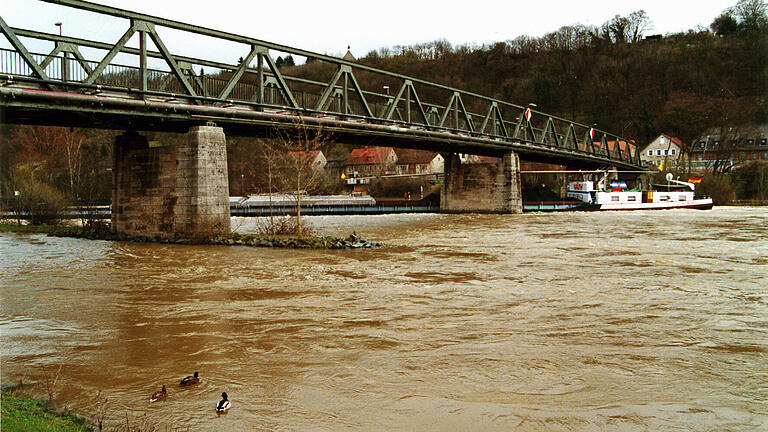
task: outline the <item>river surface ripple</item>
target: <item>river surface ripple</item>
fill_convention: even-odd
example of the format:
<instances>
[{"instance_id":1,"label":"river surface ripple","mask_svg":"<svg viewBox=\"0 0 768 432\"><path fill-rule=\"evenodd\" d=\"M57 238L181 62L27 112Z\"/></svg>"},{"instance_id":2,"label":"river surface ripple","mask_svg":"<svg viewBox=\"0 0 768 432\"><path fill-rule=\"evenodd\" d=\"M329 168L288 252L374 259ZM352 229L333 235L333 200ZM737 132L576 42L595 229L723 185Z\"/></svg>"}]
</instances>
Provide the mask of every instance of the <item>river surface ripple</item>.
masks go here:
<instances>
[{"instance_id":1,"label":"river surface ripple","mask_svg":"<svg viewBox=\"0 0 768 432\"><path fill-rule=\"evenodd\" d=\"M126 417L149 420L160 427L206 430L447 430L767 430L768 414L768 209L752 207L703 210L502 215L405 215L314 217L308 219L320 233L345 235L355 230L385 244L380 250L316 251L235 247L141 244L46 237L42 235L0 234L0 347L3 385L24 376L44 387L44 376L62 365L56 401L85 414L95 414L98 390L107 398L107 425L118 426ZM234 406L228 415L216 417L213 408L224 390ZM178 379L199 370L203 382L191 388L178 388ZM170 391L166 401L150 404L147 398L165 383ZM246 232L254 226L252 219L233 218L233 225Z\"/></svg>"}]
</instances>

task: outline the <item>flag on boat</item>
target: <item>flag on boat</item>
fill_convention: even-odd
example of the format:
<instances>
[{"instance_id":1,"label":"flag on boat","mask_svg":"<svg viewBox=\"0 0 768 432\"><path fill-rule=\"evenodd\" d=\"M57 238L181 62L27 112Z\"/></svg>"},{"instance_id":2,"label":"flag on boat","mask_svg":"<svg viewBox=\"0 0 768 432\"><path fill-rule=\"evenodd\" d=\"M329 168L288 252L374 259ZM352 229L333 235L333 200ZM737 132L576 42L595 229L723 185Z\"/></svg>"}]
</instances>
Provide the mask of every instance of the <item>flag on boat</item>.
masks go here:
<instances>
[{"instance_id":1,"label":"flag on boat","mask_svg":"<svg viewBox=\"0 0 768 432\"><path fill-rule=\"evenodd\" d=\"M660 171L664 171L665 165L665 163L663 162L658 166L658 170Z\"/></svg>"},{"instance_id":2,"label":"flag on boat","mask_svg":"<svg viewBox=\"0 0 768 432\"><path fill-rule=\"evenodd\" d=\"M703 179L704 178L699 176L695 176L693 177L689 177L688 182L691 183L701 183L701 182Z\"/></svg>"}]
</instances>

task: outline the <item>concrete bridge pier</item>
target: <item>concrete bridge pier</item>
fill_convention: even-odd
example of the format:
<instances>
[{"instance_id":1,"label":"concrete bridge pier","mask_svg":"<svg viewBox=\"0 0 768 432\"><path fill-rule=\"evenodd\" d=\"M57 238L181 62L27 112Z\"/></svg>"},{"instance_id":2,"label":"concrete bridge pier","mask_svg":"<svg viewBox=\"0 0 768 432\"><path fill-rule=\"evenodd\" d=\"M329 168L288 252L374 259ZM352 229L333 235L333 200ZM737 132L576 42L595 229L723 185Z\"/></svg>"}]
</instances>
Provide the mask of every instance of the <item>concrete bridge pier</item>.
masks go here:
<instances>
[{"instance_id":1,"label":"concrete bridge pier","mask_svg":"<svg viewBox=\"0 0 768 432\"><path fill-rule=\"evenodd\" d=\"M444 168L445 172L444 182L441 192L441 212L450 213L470 213L474 212L485 213L522 213L522 204L521 185L519 169L520 164L518 155L514 152L508 152L495 162L489 163L476 163L471 157L462 161L458 154L450 153L443 155L445 160Z\"/></svg>"},{"instance_id":2,"label":"concrete bridge pier","mask_svg":"<svg viewBox=\"0 0 768 432\"><path fill-rule=\"evenodd\" d=\"M169 237L180 236L192 236L227 233L230 229L229 194L225 135L220 127L209 125L190 128L182 145L150 147L146 138L138 133L130 131L116 137L114 152L112 208L112 228L114 232L133 235Z\"/></svg>"}]
</instances>

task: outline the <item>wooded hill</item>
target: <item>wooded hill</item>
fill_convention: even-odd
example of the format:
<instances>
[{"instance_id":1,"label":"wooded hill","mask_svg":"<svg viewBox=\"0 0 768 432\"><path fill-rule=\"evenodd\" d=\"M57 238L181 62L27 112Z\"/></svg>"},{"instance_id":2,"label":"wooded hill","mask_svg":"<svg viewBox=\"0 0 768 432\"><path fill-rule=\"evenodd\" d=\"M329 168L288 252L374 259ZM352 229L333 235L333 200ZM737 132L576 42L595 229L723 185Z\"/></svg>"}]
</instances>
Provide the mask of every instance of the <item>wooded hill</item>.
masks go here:
<instances>
[{"instance_id":1,"label":"wooded hill","mask_svg":"<svg viewBox=\"0 0 768 432\"><path fill-rule=\"evenodd\" d=\"M523 105L535 103L539 110L588 124L596 123L599 128L631 138L643 146L662 132L680 137L686 145L709 128L764 123L768 117L768 29L765 4L760 0L742 0L713 21L710 29L699 28L683 33L645 37L645 33L652 25L644 11L637 11L625 17L617 16L600 26L570 25L538 38L523 36L513 40L480 46L452 46L446 40L371 51L357 62L478 93ZM363 88L376 86L365 81Z\"/></svg>"}]
</instances>

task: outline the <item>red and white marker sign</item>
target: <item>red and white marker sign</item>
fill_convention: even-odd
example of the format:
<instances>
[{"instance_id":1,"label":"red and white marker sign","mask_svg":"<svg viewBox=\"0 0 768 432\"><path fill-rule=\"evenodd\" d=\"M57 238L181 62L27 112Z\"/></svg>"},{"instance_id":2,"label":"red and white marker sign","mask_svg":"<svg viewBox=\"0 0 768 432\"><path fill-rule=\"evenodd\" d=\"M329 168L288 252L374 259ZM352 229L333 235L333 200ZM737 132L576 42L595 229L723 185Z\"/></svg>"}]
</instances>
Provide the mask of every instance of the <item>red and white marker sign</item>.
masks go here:
<instances>
[{"instance_id":1,"label":"red and white marker sign","mask_svg":"<svg viewBox=\"0 0 768 432\"><path fill-rule=\"evenodd\" d=\"M594 128L590 128L589 133L590 139L594 139Z\"/></svg>"},{"instance_id":2,"label":"red and white marker sign","mask_svg":"<svg viewBox=\"0 0 768 432\"><path fill-rule=\"evenodd\" d=\"M527 108L524 114L526 121L530 122L531 116L532 118L532 113L530 108Z\"/></svg>"}]
</instances>

